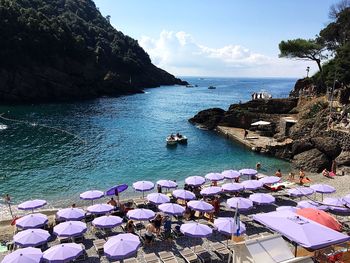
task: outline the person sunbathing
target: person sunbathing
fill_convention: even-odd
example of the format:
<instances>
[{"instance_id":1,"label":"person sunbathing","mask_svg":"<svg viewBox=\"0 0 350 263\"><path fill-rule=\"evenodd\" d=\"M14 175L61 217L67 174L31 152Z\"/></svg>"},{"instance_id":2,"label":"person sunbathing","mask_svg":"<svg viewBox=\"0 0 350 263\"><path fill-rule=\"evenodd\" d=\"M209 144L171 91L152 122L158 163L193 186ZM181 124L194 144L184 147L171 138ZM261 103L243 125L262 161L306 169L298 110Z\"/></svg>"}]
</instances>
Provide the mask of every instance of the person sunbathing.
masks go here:
<instances>
[{"instance_id":1,"label":"person sunbathing","mask_svg":"<svg viewBox=\"0 0 350 263\"><path fill-rule=\"evenodd\" d=\"M326 168L322 171L322 175L326 177L330 177L329 172Z\"/></svg>"}]
</instances>

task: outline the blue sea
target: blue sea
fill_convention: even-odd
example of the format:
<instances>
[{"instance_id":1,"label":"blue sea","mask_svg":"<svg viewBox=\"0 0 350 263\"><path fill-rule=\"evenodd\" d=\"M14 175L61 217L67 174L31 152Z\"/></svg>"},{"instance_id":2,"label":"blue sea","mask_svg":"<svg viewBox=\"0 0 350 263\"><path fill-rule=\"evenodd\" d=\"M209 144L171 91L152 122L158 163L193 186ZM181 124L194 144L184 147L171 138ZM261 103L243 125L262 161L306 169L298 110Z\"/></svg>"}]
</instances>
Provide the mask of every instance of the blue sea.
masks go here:
<instances>
[{"instance_id":1,"label":"blue sea","mask_svg":"<svg viewBox=\"0 0 350 263\"><path fill-rule=\"evenodd\" d=\"M210 172L220 172L226 169L237 169L254 167L258 161L262 163L263 173L272 174L278 168L288 172L290 164L284 161L254 153L236 143L229 141L212 131L201 130L190 124L187 120L201 110L213 107L228 108L229 104L248 101L251 97L251 93L266 90L275 97L286 97L294 85L296 79L210 78L184 77L183 79L198 87L188 88L181 86L163 86L158 88L146 89L145 93L115 98L104 98L88 101L72 103L0 107L0 113L14 121L0 120L0 124L6 124L8 128L0 131L0 194L10 193L15 204L31 198L42 198L48 200L50 206L63 206L79 200L79 193L92 189L104 190L116 184L125 183L129 185L138 180L150 180L154 182L160 179L172 179L182 183L186 177L194 175L204 175ZM168 134L179 132L189 137L188 144L170 148L166 147L165 139ZM130 187L125 195L138 195ZM211 85L218 87L212 91L207 87Z\"/></svg>"}]
</instances>

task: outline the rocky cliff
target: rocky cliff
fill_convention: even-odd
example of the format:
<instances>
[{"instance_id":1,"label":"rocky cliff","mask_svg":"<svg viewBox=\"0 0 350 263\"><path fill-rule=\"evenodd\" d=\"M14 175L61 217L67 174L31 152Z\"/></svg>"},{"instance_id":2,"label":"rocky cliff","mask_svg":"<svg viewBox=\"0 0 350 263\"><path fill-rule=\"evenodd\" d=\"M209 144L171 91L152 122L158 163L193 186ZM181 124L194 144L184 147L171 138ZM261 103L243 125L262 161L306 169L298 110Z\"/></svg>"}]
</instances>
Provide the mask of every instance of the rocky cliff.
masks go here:
<instances>
[{"instance_id":1,"label":"rocky cliff","mask_svg":"<svg viewBox=\"0 0 350 263\"><path fill-rule=\"evenodd\" d=\"M92 0L0 0L0 103L25 103L70 100L93 98L106 95L110 96L140 92L142 88L151 87L162 85L188 84L152 64L148 55L139 45L137 41L114 29L109 22L109 17L103 17Z\"/></svg>"}]
</instances>

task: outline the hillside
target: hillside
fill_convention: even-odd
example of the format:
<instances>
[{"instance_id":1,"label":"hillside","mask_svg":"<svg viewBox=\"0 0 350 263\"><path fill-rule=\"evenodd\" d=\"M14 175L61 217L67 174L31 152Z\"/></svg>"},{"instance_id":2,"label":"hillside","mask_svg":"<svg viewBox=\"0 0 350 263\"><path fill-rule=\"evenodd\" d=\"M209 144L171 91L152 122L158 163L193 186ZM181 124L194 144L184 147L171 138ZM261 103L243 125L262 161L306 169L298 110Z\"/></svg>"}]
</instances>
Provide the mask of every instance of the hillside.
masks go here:
<instances>
[{"instance_id":1,"label":"hillside","mask_svg":"<svg viewBox=\"0 0 350 263\"><path fill-rule=\"evenodd\" d=\"M153 65L147 53L139 46L137 41L116 30L110 25L108 17L103 17L92 0L0 0L0 103L25 103L59 101L85 99L103 96L111 96L141 92L142 88L162 85L187 84Z\"/></svg>"}]
</instances>

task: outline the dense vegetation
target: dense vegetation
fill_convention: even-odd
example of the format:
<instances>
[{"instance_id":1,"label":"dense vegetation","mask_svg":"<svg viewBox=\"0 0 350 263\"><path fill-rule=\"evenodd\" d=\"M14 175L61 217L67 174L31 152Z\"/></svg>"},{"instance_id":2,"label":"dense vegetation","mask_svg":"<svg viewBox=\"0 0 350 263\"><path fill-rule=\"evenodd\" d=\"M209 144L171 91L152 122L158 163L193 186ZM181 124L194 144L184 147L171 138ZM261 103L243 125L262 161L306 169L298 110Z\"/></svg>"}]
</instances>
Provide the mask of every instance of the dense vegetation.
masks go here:
<instances>
[{"instance_id":1,"label":"dense vegetation","mask_svg":"<svg viewBox=\"0 0 350 263\"><path fill-rule=\"evenodd\" d=\"M81 99L95 97L103 95L113 95L137 92L139 88L169 84L181 84L180 80L153 65L147 53L139 46L137 41L114 29L109 22L109 17L103 17L96 7L92 0L0 0L0 102L24 102Z\"/></svg>"},{"instance_id":2,"label":"dense vegetation","mask_svg":"<svg viewBox=\"0 0 350 263\"><path fill-rule=\"evenodd\" d=\"M337 79L339 88L349 86L350 82L350 0L344 0L331 7L330 17L332 18L332 22L328 24L325 28L321 30L318 36L314 39L298 39L283 41L279 44L280 52L280 56L283 57L312 60L316 62L319 68L319 72L314 75L312 79L315 84L317 84L317 91L320 93L324 93L326 88L332 86L335 79Z\"/></svg>"}]
</instances>

